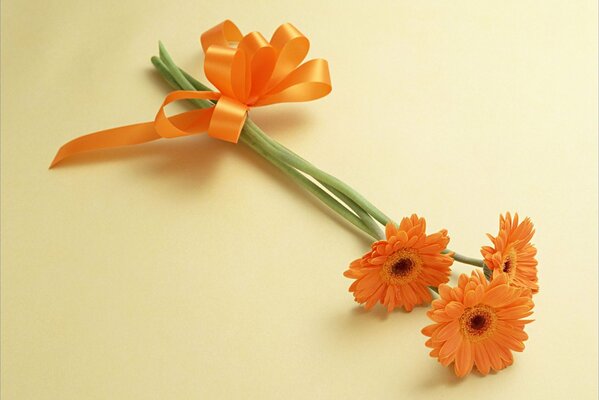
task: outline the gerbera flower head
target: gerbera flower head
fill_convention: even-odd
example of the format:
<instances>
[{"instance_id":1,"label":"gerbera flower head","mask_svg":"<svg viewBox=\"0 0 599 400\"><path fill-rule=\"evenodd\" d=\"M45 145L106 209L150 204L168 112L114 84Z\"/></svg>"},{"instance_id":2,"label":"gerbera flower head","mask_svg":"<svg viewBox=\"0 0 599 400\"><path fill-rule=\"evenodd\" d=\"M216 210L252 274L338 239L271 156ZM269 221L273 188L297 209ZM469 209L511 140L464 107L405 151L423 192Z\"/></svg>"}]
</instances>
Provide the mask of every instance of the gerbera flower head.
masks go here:
<instances>
[{"instance_id":1,"label":"gerbera flower head","mask_svg":"<svg viewBox=\"0 0 599 400\"><path fill-rule=\"evenodd\" d=\"M523 319L532 314L533 304L529 289L509 285L505 274L499 275L489 283L482 272L473 270L470 279L464 273L459 277L458 286L453 288L445 284L439 286L440 298L432 302L432 307L427 314L435 323L424 328L421 333L431 338L426 341L426 346L432 348L430 355L437 358L442 365L447 366L453 362L455 374L460 377L467 375L474 367L485 376L491 370L498 371L513 363L512 351L521 351L525 348L523 343L528 337L524 330L524 325L532 321Z\"/></svg>"},{"instance_id":2,"label":"gerbera flower head","mask_svg":"<svg viewBox=\"0 0 599 400\"><path fill-rule=\"evenodd\" d=\"M519 223L517 212L513 219L508 211L505 217L500 214L500 223L499 232L496 237L487 234L494 247L486 246L481 247L481 253L488 268L493 271L493 279L500 275L505 275L509 284L518 287L529 288L534 295L539 290L537 272L536 248L530 243L535 231L531 221L528 217L523 221Z\"/></svg>"},{"instance_id":3,"label":"gerbera flower head","mask_svg":"<svg viewBox=\"0 0 599 400\"><path fill-rule=\"evenodd\" d=\"M450 270L453 260L450 254L441 254L450 240L445 229L431 235L426 235L426 220L414 214L409 218L404 218L398 227L393 223L388 223L386 227L386 239L373 243L372 250L359 259L352 262L349 268L344 274L348 278L355 279L349 289L358 303L365 304L365 309L370 309L378 302L386 306L389 312L398 307L402 307L407 311L411 311L415 305L428 303L433 299L427 286L435 286L448 281Z\"/></svg>"}]
</instances>

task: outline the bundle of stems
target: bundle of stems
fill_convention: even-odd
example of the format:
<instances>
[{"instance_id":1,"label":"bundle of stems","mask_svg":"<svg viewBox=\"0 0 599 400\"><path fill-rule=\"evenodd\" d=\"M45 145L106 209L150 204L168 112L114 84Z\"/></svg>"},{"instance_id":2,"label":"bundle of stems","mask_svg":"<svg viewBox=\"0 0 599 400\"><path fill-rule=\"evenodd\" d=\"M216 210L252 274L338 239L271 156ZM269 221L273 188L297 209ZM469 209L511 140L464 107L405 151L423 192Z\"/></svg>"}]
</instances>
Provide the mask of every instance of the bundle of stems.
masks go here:
<instances>
[{"instance_id":1,"label":"bundle of stems","mask_svg":"<svg viewBox=\"0 0 599 400\"><path fill-rule=\"evenodd\" d=\"M381 227L393 221L363 196L339 179L321 170L286 147L266 135L248 116L240 134L239 143L247 146L302 187L319 199L339 215L375 240L385 239ZM161 75L172 88L176 90L214 91L200 82L176 65L162 43L159 43L159 57L152 57L152 63ZM446 248L443 253L451 253L455 261L483 268L487 275L491 272L485 265L482 260L464 256ZM206 108L215 105L213 100L187 100L199 108Z\"/></svg>"}]
</instances>

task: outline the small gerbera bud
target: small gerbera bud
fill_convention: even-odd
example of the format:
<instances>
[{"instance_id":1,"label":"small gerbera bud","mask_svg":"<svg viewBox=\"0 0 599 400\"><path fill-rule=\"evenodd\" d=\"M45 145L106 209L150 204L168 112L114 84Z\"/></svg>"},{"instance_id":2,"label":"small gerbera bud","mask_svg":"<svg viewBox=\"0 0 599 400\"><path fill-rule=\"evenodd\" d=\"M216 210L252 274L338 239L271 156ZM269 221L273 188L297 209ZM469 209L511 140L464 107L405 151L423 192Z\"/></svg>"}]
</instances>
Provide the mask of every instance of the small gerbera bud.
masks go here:
<instances>
[{"instance_id":1,"label":"small gerbera bud","mask_svg":"<svg viewBox=\"0 0 599 400\"><path fill-rule=\"evenodd\" d=\"M536 248L530 242L534 234L534 228L531 220L527 218L519 224L518 219L518 213L515 214L513 219L508 211L506 217L500 216L500 226L498 235L494 237L488 234L488 236L495 247L483 246L481 249L481 253L487 266L493 273L493 279L499 275L504 275L510 285L530 289L534 295L539 291L537 272Z\"/></svg>"}]
</instances>

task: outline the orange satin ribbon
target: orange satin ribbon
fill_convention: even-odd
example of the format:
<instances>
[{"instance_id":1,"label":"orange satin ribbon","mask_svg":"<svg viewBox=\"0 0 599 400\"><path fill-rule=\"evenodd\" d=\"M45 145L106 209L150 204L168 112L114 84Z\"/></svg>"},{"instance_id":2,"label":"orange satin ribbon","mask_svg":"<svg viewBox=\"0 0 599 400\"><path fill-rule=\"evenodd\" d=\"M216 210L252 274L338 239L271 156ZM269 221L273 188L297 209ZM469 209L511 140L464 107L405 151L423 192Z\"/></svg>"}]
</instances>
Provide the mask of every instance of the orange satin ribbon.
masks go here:
<instances>
[{"instance_id":1,"label":"orange satin ribbon","mask_svg":"<svg viewBox=\"0 0 599 400\"><path fill-rule=\"evenodd\" d=\"M275 32L269 42L257 31L244 36L232 21L227 20L202 34L201 42L205 55L204 71L207 78L219 92L178 90L168 94L153 121L120 127L92 133L72 140L60 148L51 164L50 169L68 156L93 150L144 143L162 138L171 138L207 132L210 136L237 144L249 108L277 103L307 101L322 97L332 91L327 61L323 59L313 59L301 65L308 52L309 40L290 23L282 24ZM163 108L171 102L191 99L203 99L217 101L214 106L182 113L171 117L166 116ZM237 46L232 46L232 42L238 42Z\"/></svg>"}]
</instances>

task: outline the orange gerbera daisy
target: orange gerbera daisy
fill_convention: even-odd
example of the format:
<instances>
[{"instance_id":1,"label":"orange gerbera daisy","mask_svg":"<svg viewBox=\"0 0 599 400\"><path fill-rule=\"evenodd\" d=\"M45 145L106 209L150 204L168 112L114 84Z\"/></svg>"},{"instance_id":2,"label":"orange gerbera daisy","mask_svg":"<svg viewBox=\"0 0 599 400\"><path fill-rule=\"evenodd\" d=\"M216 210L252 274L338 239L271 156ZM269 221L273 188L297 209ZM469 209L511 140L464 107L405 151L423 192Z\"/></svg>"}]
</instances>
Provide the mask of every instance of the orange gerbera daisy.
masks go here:
<instances>
[{"instance_id":1,"label":"orange gerbera daisy","mask_svg":"<svg viewBox=\"0 0 599 400\"><path fill-rule=\"evenodd\" d=\"M440 298L432 302L432 308L427 314L435 323L424 328L421 333L430 337L425 346L432 348L430 355L437 358L442 365L447 366L453 362L455 374L460 377L467 375L475 365L478 371L485 376L491 369L498 371L513 363L512 351L521 351L525 348L523 343L528 337L524 330L524 325L532 321L522 319L532 314L533 303L528 289L511 286L507 283L507 276L503 274L498 276L489 283L482 272L478 270L472 272L470 279L463 273L459 278L458 287L452 288L445 284L439 286Z\"/></svg>"},{"instance_id":2,"label":"orange gerbera daisy","mask_svg":"<svg viewBox=\"0 0 599 400\"><path fill-rule=\"evenodd\" d=\"M513 221L509 211L505 218L500 214L500 228L497 237L487 234L494 246L494 248L487 246L483 246L481 250L485 263L489 269L493 270L493 279L499 275L505 275L509 284L520 287L532 289L531 290L534 295L539 290L537 274L536 248L530 243L535 231L531 220L527 218L519 224L517 212L514 216Z\"/></svg>"},{"instance_id":3,"label":"orange gerbera daisy","mask_svg":"<svg viewBox=\"0 0 599 400\"><path fill-rule=\"evenodd\" d=\"M389 313L396 307L401 307L410 312L415 305L428 303L433 299L427 286L436 286L449 280L450 267L454 259L448 254L440 254L446 247L449 241L446 229L431 235L425 235L426 224L425 219L414 214L409 218L404 218L398 228L392 223L388 223L386 227L386 239L373 243L372 250L359 259L352 262L349 268L344 274L348 278L356 279L349 288L357 302L365 305L365 309L370 309L378 302L386 306Z\"/></svg>"}]
</instances>

